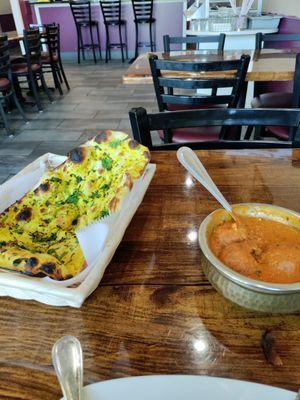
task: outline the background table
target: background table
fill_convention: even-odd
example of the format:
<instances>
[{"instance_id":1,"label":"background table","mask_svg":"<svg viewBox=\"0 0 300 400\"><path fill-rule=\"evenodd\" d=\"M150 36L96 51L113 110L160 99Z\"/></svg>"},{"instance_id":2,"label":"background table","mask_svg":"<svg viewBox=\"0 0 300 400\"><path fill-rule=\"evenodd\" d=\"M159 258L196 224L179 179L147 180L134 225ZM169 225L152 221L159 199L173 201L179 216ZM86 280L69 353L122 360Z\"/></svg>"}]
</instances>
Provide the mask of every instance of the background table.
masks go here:
<instances>
[{"instance_id":1,"label":"background table","mask_svg":"<svg viewBox=\"0 0 300 400\"><path fill-rule=\"evenodd\" d=\"M248 311L227 301L211 287L202 272L197 237L198 227L206 215L218 207L214 199L192 179L178 163L174 152L158 152L153 154L153 160L157 165L157 171L143 202L132 221L119 248L107 270L99 287L86 301L81 309L51 307L34 302L0 298L0 374L1 378L0 399L57 400L61 395L51 362L51 347L56 340L66 334L76 335L82 343L85 360L85 384L117 377L151 374L203 374L241 379L297 390L300 385L300 330L299 315L275 316ZM261 202L272 203L300 211L300 150L231 150L198 152L205 166L230 202ZM260 347L261 336L267 329L271 329L277 351L284 365L275 367L267 363Z\"/></svg>"},{"instance_id":2,"label":"background table","mask_svg":"<svg viewBox=\"0 0 300 400\"><path fill-rule=\"evenodd\" d=\"M14 41L19 41L23 40L23 35L20 35L16 32L18 31L12 31L10 32L4 33L8 35L8 40L9 42Z\"/></svg>"},{"instance_id":3,"label":"background table","mask_svg":"<svg viewBox=\"0 0 300 400\"><path fill-rule=\"evenodd\" d=\"M203 51L194 51L163 53L155 53L160 58L173 60L192 61L206 62L211 61L218 61L238 59L244 54L249 54L251 58L246 79L248 81L286 81L293 80L294 75L296 54L295 51L266 49L261 51L243 50L238 50L226 51L219 53L213 50ZM131 66L127 70L123 76L123 84L143 84L152 83L152 78L148 58L150 53L145 53L137 58ZM224 73L220 76L227 76L231 74ZM201 73L201 77L208 76ZM175 76L174 71L171 76Z\"/></svg>"}]
</instances>

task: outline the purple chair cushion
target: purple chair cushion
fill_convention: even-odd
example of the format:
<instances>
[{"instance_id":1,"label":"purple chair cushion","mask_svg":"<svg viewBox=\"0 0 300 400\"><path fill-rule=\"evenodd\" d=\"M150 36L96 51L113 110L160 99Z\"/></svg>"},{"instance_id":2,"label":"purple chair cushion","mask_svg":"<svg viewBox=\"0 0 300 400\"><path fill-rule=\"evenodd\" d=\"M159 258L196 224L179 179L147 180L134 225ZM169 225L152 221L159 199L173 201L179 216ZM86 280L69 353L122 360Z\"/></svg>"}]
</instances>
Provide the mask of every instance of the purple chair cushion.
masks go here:
<instances>
[{"instance_id":1,"label":"purple chair cushion","mask_svg":"<svg viewBox=\"0 0 300 400\"><path fill-rule=\"evenodd\" d=\"M258 96L253 99L251 103L251 107L254 108L291 108L292 106L292 100L293 94L291 93L274 92L270 93L265 93Z\"/></svg>"},{"instance_id":2,"label":"purple chair cushion","mask_svg":"<svg viewBox=\"0 0 300 400\"><path fill-rule=\"evenodd\" d=\"M273 126L267 126L266 129L269 132L274 136L278 138L279 139L284 140L288 140L289 136L289 128L285 127Z\"/></svg>"},{"instance_id":3,"label":"purple chair cushion","mask_svg":"<svg viewBox=\"0 0 300 400\"><path fill-rule=\"evenodd\" d=\"M227 107L227 105L209 105L197 106L178 104L173 104L169 103L168 105L167 103L167 110L170 111L190 110L201 109L222 108Z\"/></svg>"},{"instance_id":4,"label":"purple chair cushion","mask_svg":"<svg viewBox=\"0 0 300 400\"><path fill-rule=\"evenodd\" d=\"M293 81L275 81L273 82L255 82L255 89L257 94L273 92L293 92ZM280 22L278 30L278 34L300 34L300 19L295 17L283 17ZM300 42L294 41L287 41L285 42L276 42L266 43L265 48L275 48L279 49L284 48L299 48L300 52Z\"/></svg>"},{"instance_id":5,"label":"purple chair cushion","mask_svg":"<svg viewBox=\"0 0 300 400\"><path fill-rule=\"evenodd\" d=\"M173 129L172 132L173 136L172 139L174 143L182 143L208 141L214 141L218 140L221 128L217 126L218 127L193 127L177 129ZM158 131L160 137L163 139L163 131Z\"/></svg>"}]
</instances>

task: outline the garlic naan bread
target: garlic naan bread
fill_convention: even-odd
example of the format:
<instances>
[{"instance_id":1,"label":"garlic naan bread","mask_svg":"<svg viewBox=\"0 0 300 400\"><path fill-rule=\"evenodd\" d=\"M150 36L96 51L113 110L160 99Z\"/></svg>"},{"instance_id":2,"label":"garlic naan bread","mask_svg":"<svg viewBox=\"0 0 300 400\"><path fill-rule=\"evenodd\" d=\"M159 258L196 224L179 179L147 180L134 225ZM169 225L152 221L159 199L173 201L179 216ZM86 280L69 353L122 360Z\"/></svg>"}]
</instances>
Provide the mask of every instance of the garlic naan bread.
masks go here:
<instances>
[{"instance_id":1,"label":"garlic naan bread","mask_svg":"<svg viewBox=\"0 0 300 400\"><path fill-rule=\"evenodd\" d=\"M85 266L85 261L74 231L94 221L109 215L119 209L122 201L132 187L134 181L142 175L150 159L150 154L147 148L128 137L125 133L112 131L105 131L70 152L66 161L57 168L47 171L40 183L36 188L30 191L21 199L5 210L0 216L0 267L38 277L48 276L57 280L62 280L70 278L78 274Z\"/></svg>"}]
</instances>

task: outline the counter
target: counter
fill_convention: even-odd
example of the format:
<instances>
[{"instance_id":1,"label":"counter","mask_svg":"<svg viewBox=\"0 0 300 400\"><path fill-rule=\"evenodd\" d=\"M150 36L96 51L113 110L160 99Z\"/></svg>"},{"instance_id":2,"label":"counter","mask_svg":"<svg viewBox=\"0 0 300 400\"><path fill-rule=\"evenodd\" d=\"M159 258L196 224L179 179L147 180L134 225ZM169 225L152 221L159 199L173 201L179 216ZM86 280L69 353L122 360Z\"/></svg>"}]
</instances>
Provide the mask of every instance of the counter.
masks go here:
<instances>
[{"instance_id":1,"label":"counter","mask_svg":"<svg viewBox=\"0 0 300 400\"><path fill-rule=\"evenodd\" d=\"M254 30L248 29L238 31L233 31L223 32L226 34L226 38L224 48L226 50L246 50L244 49L255 50L255 39L256 33L261 32L264 34L275 33L279 30L277 29L266 29L264 30L260 29ZM186 35L218 35L220 32L204 31L186 30ZM217 47L213 47L214 44L210 44L212 49ZM208 49L208 44L205 44L205 48Z\"/></svg>"},{"instance_id":2,"label":"counter","mask_svg":"<svg viewBox=\"0 0 300 400\"><path fill-rule=\"evenodd\" d=\"M53 3L47 2L30 2L32 10L32 18L34 23L41 24L51 23L55 22L60 24L61 30L61 48L64 57L74 57L77 50L77 36L74 22L68 2L57 2ZM163 35L168 34L172 36L182 36L182 21L183 17L182 12L183 8L181 0L156 0L154 3L153 17L156 18L156 22L153 26L157 45L157 50L163 50ZM127 30L129 57L133 57L135 45L135 28L133 20L133 14L132 5L130 0L124 0L122 3L122 18L127 21ZM99 2L92 2L92 10L93 18L99 21L101 44L102 51L105 49L105 32L102 15L100 8ZM140 37L139 41L149 41L149 34L148 25L140 27ZM117 29L111 28L111 42L118 42L118 33ZM112 52L112 56L119 57L119 50ZM147 51L140 48L140 52ZM170 16L173 17L170 24Z\"/></svg>"}]
</instances>

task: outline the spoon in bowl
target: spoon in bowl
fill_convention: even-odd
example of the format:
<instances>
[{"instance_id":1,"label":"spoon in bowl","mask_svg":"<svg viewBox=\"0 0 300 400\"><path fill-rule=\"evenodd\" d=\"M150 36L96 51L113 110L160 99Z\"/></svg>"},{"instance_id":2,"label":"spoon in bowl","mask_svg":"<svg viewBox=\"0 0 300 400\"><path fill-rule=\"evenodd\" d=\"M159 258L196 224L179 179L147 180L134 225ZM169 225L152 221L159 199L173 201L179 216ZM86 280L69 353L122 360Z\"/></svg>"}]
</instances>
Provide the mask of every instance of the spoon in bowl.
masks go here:
<instances>
[{"instance_id":1,"label":"spoon in bowl","mask_svg":"<svg viewBox=\"0 0 300 400\"><path fill-rule=\"evenodd\" d=\"M52 349L52 361L64 396L64 400L83 400L82 394L83 378L83 360L81 344L78 339L73 336L64 336L55 343Z\"/></svg>"},{"instance_id":2,"label":"spoon in bowl","mask_svg":"<svg viewBox=\"0 0 300 400\"><path fill-rule=\"evenodd\" d=\"M179 148L177 152L177 157L179 161L195 179L209 191L222 206L232 217L236 223L240 223L238 217L233 211L231 206L224 197L211 178L206 170L204 166L199 159L194 151L189 148L184 146Z\"/></svg>"}]
</instances>

